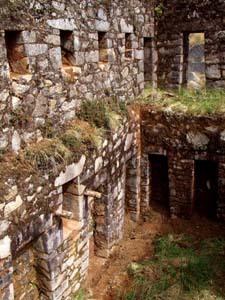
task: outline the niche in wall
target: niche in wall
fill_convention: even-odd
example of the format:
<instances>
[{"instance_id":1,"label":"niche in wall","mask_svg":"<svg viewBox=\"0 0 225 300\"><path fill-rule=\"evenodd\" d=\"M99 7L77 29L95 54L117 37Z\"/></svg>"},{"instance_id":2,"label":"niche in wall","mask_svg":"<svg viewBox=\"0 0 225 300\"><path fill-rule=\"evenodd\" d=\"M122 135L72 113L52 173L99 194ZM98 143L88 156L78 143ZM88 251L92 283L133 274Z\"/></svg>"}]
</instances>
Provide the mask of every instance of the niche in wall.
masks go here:
<instances>
[{"instance_id":1,"label":"niche in wall","mask_svg":"<svg viewBox=\"0 0 225 300\"><path fill-rule=\"evenodd\" d=\"M73 38L73 32L71 31L64 30L60 30L60 42L61 46L62 62L62 66L64 67L71 66L75 65L74 57L73 55L74 51Z\"/></svg>"},{"instance_id":2,"label":"niche in wall","mask_svg":"<svg viewBox=\"0 0 225 300\"><path fill-rule=\"evenodd\" d=\"M73 31L64 30L60 30L60 42L61 48L62 64L62 68L63 74L65 74L67 79L71 81L72 79L72 81L77 78L80 74L80 68L76 67L76 60L74 54L74 38Z\"/></svg>"},{"instance_id":3,"label":"niche in wall","mask_svg":"<svg viewBox=\"0 0 225 300\"><path fill-rule=\"evenodd\" d=\"M98 32L98 36L99 52L99 61L100 63L104 63L108 62L108 52L107 37L107 33L105 32Z\"/></svg>"},{"instance_id":4,"label":"niche in wall","mask_svg":"<svg viewBox=\"0 0 225 300\"><path fill-rule=\"evenodd\" d=\"M7 53L7 57L10 69L10 76L12 77L16 77L20 75L24 75L29 73L29 60L25 52L25 47L23 41L22 35L22 31L5 31L5 40Z\"/></svg>"},{"instance_id":5,"label":"niche in wall","mask_svg":"<svg viewBox=\"0 0 225 300\"><path fill-rule=\"evenodd\" d=\"M67 214L68 218L73 219L77 221L81 221L83 218L83 196L78 195L76 186L77 188L76 182L74 182L73 180L63 185L63 210L65 217Z\"/></svg>"},{"instance_id":6,"label":"niche in wall","mask_svg":"<svg viewBox=\"0 0 225 300\"><path fill-rule=\"evenodd\" d=\"M130 33L125 33L125 58L130 59L132 58L132 34Z\"/></svg>"}]
</instances>

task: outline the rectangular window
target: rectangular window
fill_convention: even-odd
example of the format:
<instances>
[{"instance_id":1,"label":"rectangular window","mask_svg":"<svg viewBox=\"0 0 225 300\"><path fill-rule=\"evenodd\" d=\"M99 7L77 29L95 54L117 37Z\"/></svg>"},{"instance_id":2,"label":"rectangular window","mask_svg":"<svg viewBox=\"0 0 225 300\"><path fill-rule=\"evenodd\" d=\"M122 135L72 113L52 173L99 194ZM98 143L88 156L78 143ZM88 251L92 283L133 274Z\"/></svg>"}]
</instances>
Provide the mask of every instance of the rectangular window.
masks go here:
<instances>
[{"instance_id":1,"label":"rectangular window","mask_svg":"<svg viewBox=\"0 0 225 300\"><path fill-rule=\"evenodd\" d=\"M99 61L102 62L108 62L108 55L107 38L107 33L105 32L98 32L98 36L99 50Z\"/></svg>"},{"instance_id":2,"label":"rectangular window","mask_svg":"<svg viewBox=\"0 0 225 300\"><path fill-rule=\"evenodd\" d=\"M187 86L187 87L191 89L198 90L204 88L206 84L205 67L205 36L203 32L197 32L195 33L184 33L183 51L184 55L183 64L183 84Z\"/></svg>"},{"instance_id":3,"label":"rectangular window","mask_svg":"<svg viewBox=\"0 0 225 300\"><path fill-rule=\"evenodd\" d=\"M132 57L132 37L131 33L125 33L125 58L131 59Z\"/></svg>"},{"instance_id":4,"label":"rectangular window","mask_svg":"<svg viewBox=\"0 0 225 300\"><path fill-rule=\"evenodd\" d=\"M153 80L153 53L152 42L152 38L146 37L144 39L144 74L145 82L148 83L152 84Z\"/></svg>"},{"instance_id":5,"label":"rectangular window","mask_svg":"<svg viewBox=\"0 0 225 300\"><path fill-rule=\"evenodd\" d=\"M29 60L25 52L25 47L23 42L22 33L21 31L5 31L5 40L7 53L7 57L10 69L10 76L13 77L20 75L28 74L29 72Z\"/></svg>"},{"instance_id":6,"label":"rectangular window","mask_svg":"<svg viewBox=\"0 0 225 300\"><path fill-rule=\"evenodd\" d=\"M60 30L60 38L61 46L62 62L62 66L64 67L71 66L75 66L74 51L73 33L72 31Z\"/></svg>"}]
</instances>

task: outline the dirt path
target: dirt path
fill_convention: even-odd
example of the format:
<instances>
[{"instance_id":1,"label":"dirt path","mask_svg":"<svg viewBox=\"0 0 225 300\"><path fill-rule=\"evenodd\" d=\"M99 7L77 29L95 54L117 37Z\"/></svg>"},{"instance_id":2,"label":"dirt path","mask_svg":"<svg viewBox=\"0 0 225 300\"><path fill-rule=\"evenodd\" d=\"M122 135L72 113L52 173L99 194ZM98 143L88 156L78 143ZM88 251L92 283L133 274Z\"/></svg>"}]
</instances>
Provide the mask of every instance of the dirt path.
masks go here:
<instances>
[{"instance_id":1,"label":"dirt path","mask_svg":"<svg viewBox=\"0 0 225 300\"><path fill-rule=\"evenodd\" d=\"M128 279L126 273L127 267L129 263L141 260L148 257L151 257L153 253L153 240L158 236L170 233L185 233L189 235L193 235L200 239L212 237L225 236L225 224L217 223L196 215L190 220L175 219L171 220L163 211L156 209L159 211L154 211L149 221L138 224L131 221L126 217L124 229L124 238L115 249L108 261L91 255L89 274L85 289L88 290L89 295L88 300L115 300L115 293L120 290L120 287L125 286Z\"/></svg>"}]
</instances>

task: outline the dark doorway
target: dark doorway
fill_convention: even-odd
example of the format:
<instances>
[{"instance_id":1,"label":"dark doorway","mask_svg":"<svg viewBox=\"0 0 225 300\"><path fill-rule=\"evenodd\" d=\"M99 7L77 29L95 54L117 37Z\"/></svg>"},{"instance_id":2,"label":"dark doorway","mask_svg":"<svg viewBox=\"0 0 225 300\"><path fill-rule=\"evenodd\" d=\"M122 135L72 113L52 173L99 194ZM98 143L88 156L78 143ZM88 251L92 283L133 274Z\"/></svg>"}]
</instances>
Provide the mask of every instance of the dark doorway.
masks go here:
<instances>
[{"instance_id":1,"label":"dark doorway","mask_svg":"<svg viewBox=\"0 0 225 300\"><path fill-rule=\"evenodd\" d=\"M153 55L152 42L152 38L149 38L145 37L144 40L144 74L145 82L151 84L152 84L153 78Z\"/></svg>"},{"instance_id":2,"label":"dark doorway","mask_svg":"<svg viewBox=\"0 0 225 300\"><path fill-rule=\"evenodd\" d=\"M168 160L166 156L160 155L150 155L150 201L165 207L165 208L169 209L169 188L168 169Z\"/></svg>"},{"instance_id":3,"label":"dark doorway","mask_svg":"<svg viewBox=\"0 0 225 300\"><path fill-rule=\"evenodd\" d=\"M197 160L195 163L195 207L196 211L210 218L216 218L217 209L218 195L218 163L211 161L204 161Z\"/></svg>"}]
</instances>

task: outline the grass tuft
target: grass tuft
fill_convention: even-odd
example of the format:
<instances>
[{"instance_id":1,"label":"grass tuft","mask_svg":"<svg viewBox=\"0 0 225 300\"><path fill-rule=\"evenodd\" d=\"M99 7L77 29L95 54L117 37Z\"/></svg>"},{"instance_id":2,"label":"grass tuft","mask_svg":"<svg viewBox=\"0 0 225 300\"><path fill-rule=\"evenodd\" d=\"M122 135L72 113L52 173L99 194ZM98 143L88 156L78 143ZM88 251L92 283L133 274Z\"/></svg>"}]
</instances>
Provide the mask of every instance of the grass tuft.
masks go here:
<instances>
[{"instance_id":1,"label":"grass tuft","mask_svg":"<svg viewBox=\"0 0 225 300\"><path fill-rule=\"evenodd\" d=\"M85 300L86 298L86 294L83 288L80 288L79 290L73 297L74 300Z\"/></svg>"},{"instance_id":2,"label":"grass tuft","mask_svg":"<svg viewBox=\"0 0 225 300\"><path fill-rule=\"evenodd\" d=\"M56 139L44 139L37 143L30 145L23 151L23 155L24 159L30 162L33 167L38 169L45 170L58 165L69 162L71 158L71 153L69 149L63 145L63 144L59 139L55 138Z\"/></svg>"},{"instance_id":3,"label":"grass tuft","mask_svg":"<svg viewBox=\"0 0 225 300\"><path fill-rule=\"evenodd\" d=\"M122 117L123 116L127 115L127 111L126 104L120 102L113 98L110 101L102 100L83 101L80 106L80 108L78 114L79 118L87 122L91 125L95 127L104 129L108 131L115 131L121 123Z\"/></svg>"}]
</instances>

